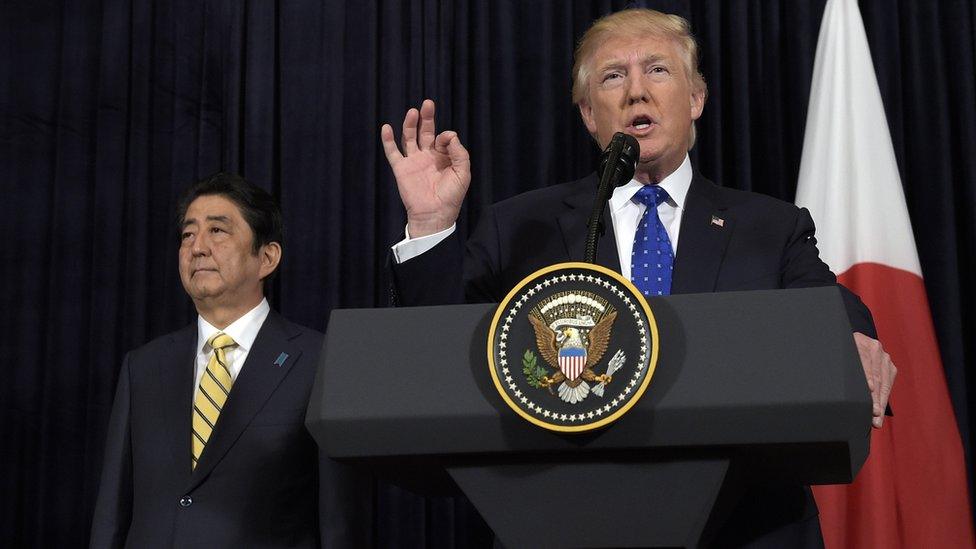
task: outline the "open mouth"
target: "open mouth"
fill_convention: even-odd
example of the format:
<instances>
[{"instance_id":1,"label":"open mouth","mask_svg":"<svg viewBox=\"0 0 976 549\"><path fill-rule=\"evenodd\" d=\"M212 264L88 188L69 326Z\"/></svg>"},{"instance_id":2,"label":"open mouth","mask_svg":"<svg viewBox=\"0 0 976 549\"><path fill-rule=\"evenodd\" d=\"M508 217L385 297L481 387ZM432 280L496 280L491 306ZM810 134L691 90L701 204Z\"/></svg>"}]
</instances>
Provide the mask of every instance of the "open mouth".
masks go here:
<instances>
[{"instance_id":1,"label":"open mouth","mask_svg":"<svg viewBox=\"0 0 976 549\"><path fill-rule=\"evenodd\" d=\"M629 126L632 129L638 132L642 132L650 129L654 121L649 116L643 115L639 115L634 117Z\"/></svg>"}]
</instances>

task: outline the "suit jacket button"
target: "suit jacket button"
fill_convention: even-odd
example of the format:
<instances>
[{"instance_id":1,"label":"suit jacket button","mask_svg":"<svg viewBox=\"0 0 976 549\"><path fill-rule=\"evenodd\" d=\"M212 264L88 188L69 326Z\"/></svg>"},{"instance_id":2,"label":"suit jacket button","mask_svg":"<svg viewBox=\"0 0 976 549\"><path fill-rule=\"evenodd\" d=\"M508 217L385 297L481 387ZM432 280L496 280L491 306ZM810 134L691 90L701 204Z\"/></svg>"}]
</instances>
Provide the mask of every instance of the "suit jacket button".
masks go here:
<instances>
[{"instance_id":1,"label":"suit jacket button","mask_svg":"<svg viewBox=\"0 0 976 549\"><path fill-rule=\"evenodd\" d=\"M192 498L189 496L184 496L179 500L179 505L184 508L187 508L191 506L193 502Z\"/></svg>"}]
</instances>

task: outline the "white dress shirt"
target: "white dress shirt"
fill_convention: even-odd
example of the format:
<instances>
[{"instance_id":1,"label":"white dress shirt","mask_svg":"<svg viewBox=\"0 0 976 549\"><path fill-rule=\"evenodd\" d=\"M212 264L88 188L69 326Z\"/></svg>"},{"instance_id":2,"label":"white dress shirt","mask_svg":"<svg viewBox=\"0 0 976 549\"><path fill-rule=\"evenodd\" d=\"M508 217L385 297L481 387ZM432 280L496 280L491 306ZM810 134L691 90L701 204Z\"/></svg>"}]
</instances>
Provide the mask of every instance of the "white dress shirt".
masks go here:
<instances>
[{"instance_id":1,"label":"white dress shirt","mask_svg":"<svg viewBox=\"0 0 976 549\"><path fill-rule=\"evenodd\" d=\"M630 279L631 271L630 259L637 227L646 208L644 204L633 201L633 197L643 184L635 180L615 189L608 202L621 266L620 272L625 278ZM687 153L683 162L675 171L662 180L659 184L669 194L669 199L658 205L658 214L671 241L674 254L677 258L679 230L685 202L693 173ZM457 228L455 223L449 228L434 234L412 239L405 228L406 238L392 247L394 258L398 264L409 260L431 249L454 232ZM584 239L586 235L581 233L580 240Z\"/></svg>"},{"instance_id":2,"label":"white dress shirt","mask_svg":"<svg viewBox=\"0 0 976 549\"><path fill-rule=\"evenodd\" d=\"M262 299L261 303L221 331L198 315L198 337L196 349L195 385L197 389L214 350L206 343L216 332L222 332L233 338L237 345L230 348L225 351L228 362L228 366L232 379L236 380L260 330L270 311L270 307L266 299Z\"/></svg>"},{"instance_id":3,"label":"white dress shirt","mask_svg":"<svg viewBox=\"0 0 976 549\"><path fill-rule=\"evenodd\" d=\"M626 184L616 188L608 202L615 234L621 275L629 280L631 276L631 256L637 227L646 209L645 204L632 200L634 196L645 184L632 180ZM658 185L668 193L669 198L657 206L658 215L671 241L674 257L677 257L679 232L685 202L693 174L688 155L677 170L663 179Z\"/></svg>"}]
</instances>

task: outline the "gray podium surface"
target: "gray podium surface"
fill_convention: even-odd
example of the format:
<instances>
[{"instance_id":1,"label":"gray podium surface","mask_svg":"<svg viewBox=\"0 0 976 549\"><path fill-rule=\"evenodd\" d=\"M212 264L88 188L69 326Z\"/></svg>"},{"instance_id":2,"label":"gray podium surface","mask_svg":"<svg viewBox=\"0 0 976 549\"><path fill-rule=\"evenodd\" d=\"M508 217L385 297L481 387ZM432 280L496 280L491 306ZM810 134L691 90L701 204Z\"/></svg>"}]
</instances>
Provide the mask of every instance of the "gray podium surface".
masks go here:
<instances>
[{"instance_id":1,"label":"gray podium surface","mask_svg":"<svg viewBox=\"0 0 976 549\"><path fill-rule=\"evenodd\" d=\"M318 376L310 402L306 424L324 451L333 458L387 463L386 473L401 463L446 470L504 542L519 545L633 545L695 546L735 463L805 484L850 482L867 457L872 404L838 289L809 289L679 295L648 300L659 330L660 351L656 370L645 395L622 419L594 433L568 434L550 432L524 421L505 405L492 383L487 360L487 334L496 304L333 311ZM617 516L622 521L633 512L644 521L642 528L622 530L612 521L602 528L524 528L518 514L555 497L570 504L573 496L558 488L575 479L579 507L607 497L631 509ZM602 472L613 471L609 488ZM656 518L647 520L652 507Z\"/></svg>"}]
</instances>

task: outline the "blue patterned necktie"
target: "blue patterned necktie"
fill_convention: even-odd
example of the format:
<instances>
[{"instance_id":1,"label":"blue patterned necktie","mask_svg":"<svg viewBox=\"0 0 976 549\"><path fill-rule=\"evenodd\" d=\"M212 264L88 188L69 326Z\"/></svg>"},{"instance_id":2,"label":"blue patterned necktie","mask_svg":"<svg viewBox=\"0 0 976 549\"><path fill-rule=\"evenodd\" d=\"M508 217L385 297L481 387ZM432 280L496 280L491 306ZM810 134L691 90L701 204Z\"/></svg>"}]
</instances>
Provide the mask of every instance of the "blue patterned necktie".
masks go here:
<instances>
[{"instance_id":1,"label":"blue patterned necktie","mask_svg":"<svg viewBox=\"0 0 976 549\"><path fill-rule=\"evenodd\" d=\"M635 235L631 263L631 280L645 297L670 295L674 254L669 237L658 215L657 206L668 198L667 191L657 185L645 185L631 199L646 206L645 211L639 222Z\"/></svg>"}]
</instances>

